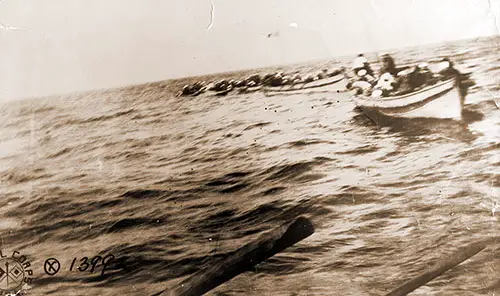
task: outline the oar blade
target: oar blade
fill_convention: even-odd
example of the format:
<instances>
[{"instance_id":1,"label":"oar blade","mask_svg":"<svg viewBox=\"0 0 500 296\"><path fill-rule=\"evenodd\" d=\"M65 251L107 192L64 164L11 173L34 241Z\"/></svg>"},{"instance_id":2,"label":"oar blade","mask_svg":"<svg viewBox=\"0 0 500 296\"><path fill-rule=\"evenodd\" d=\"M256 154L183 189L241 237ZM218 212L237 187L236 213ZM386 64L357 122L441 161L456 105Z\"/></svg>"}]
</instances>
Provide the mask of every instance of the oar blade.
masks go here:
<instances>
[{"instance_id":1,"label":"oar blade","mask_svg":"<svg viewBox=\"0 0 500 296\"><path fill-rule=\"evenodd\" d=\"M207 269L198 272L189 278L181 282L176 288L155 294L152 296L162 295L181 296L197 296L202 295L229 280L244 272L250 270L256 265L283 250L306 238L314 233L314 227L310 220L303 217L299 217L293 223L281 226L263 235L254 241L242 247L224 259L216 263Z\"/></svg>"},{"instance_id":2,"label":"oar blade","mask_svg":"<svg viewBox=\"0 0 500 296\"><path fill-rule=\"evenodd\" d=\"M435 278L439 277L442 274L470 258L486 248L491 240L485 240L487 241L477 242L465 247L461 248L451 255L439 262L429 269L403 284L399 287L385 296L402 296L406 295L429 282Z\"/></svg>"}]
</instances>

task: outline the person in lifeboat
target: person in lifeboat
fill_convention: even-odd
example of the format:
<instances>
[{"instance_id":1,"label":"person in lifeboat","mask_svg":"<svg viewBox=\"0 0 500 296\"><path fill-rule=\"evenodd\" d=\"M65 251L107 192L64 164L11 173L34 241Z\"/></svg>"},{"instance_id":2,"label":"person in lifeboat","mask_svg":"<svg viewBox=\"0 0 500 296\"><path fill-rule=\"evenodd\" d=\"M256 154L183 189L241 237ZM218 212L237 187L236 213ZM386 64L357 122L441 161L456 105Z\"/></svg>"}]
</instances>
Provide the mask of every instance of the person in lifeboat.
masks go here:
<instances>
[{"instance_id":1,"label":"person in lifeboat","mask_svg":"<svg viewBox=\"0 0 500 296\"><path fill-rule=\"evenodd\" d=\"M361 70L365 70L369 75L374 76L374 72L373 72L367 59L364 55L363 53L359 53L357 57L355 59L352 64L352 69L355 74L356 74Z\"/></svg>"}]
</instances>

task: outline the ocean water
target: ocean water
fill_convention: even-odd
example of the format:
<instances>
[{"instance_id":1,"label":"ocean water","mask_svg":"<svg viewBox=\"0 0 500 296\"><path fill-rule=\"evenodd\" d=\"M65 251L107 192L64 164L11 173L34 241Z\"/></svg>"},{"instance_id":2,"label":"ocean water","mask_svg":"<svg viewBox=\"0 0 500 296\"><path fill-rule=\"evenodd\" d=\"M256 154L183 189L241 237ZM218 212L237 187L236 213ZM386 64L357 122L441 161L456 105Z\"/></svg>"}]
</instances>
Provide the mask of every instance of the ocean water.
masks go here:
<instances>
[{"instance_id":1,"label":"ocean water","mask_svg":"<svg viewBox=\"0 0 500 296\"><path fill-rule=\"evenodd\" d=\"M34 278L28 295L149 295L173 285L190 274L212 265L215 260L253 240L262 233L301 216L310 218L317 229L313 235L212 291L208 295L382 295L457 249L470 243L500 234L500 158L500 110L493 101L500 98L500 38L487 38L394 51L396 62L420 61L439 55L450 55L458 65L471 71L476 84L467 96L466 109L474 115L460 123L438 121L381 127L374 124L355 108L347 92L265 97L262 93L230 94L225 97L200 96L193 98L178 98L174 95L184 82L202 78L193 78L63 96L25 100L3 104L0 109L0 250L6 253L16 250L30 257ZM492 246L416 291L412 295L486 295L499 292L500 247ZM103 276L96 272L69 270L73 258L109 255L116 257ZM337 66L349 61L351 56L328 61L283 67L305 71ZM44 273L44 260L57 257L63 267L56 275L50 276ZM223 74L237 77L247 73Z\"/></svg>"}]
</instances>

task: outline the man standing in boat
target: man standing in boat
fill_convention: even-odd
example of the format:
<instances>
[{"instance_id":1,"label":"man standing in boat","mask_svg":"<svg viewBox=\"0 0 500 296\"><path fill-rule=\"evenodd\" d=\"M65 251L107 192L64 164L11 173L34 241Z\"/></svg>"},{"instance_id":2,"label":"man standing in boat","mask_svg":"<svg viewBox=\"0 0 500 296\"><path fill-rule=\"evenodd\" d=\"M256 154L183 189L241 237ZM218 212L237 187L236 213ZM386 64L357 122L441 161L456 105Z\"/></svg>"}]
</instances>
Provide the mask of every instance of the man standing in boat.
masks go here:
<instances>
[{"instance_id":1,"label":"man standing in boat","mask_svg":"<svg viewBox=\"0 0 500 296\"><path fill-rule=\"evenodd\" d=\"M439 76L440 75L446 79L448 79L448 78L460 75L460 73L456 68L455 70L453 62L449 59L450 58L445 57L446 58L443 58L442 62L444 66L442 70L440 71L439 72Z\"/></svg>"},{"instance_id":2,"label":"man standing in boat","mask_svg":"<svg viewBox=\"0 0 500 296\"><path fill-rule=\"evenodd\" d=\"M391 55L387 54L383 54L382 57L382 66L380 70L380 75L382 75L385 73L389 73L394 77L396 77L399 71L396 67L394 59Z\"/></svg>"},{"instance_id":3,"label":"man standing in boat","mask_svg":"<svg viewBox=\"0 0 500 296\"><path fill-rule=\"evenodd\" d=\"M388 54L382 54L382 65L379 72L379 79L375 85L371 97L385 97L389 95L397 89L398 83L395 77L397 77L398 70L395 65L394 59Z\"/></svg>"}]
</instances>

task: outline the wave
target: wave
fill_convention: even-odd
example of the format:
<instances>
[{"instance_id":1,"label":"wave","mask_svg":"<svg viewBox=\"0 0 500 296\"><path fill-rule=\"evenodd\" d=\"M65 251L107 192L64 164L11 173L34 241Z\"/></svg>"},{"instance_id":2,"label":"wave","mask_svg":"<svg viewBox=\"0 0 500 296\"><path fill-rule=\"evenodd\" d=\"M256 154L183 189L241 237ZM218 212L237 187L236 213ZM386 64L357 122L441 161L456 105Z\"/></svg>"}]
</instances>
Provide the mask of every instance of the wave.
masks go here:
<instances>
[{"instance_id":1,"label":"wave","mask_svg":"<svg viewBox=\"0 0 500 296\"><path fill-rule=\"evenodd\" d=\"M290 147L303 147L312 145L323 144L335 144L335 142L331 141L322 140L318 139L304 139L300 140L289 142L284 145L286 145Z\"/></svg>"},{"instance_id":2,"label":"wave","mask_svg":"<svg viewBox=\"0 0 500 296\"><path fill-rule=\"evenodd\" d=\"M265 177L265 180L271 180L276 181L280 180L283 181L288 180L292 180L310 171L314 168L323 164L328 161L324 158L317 158L311 161L305 161L288 164L272 166L260 174L260 175Z\"/></svg>"},{"instance_id":3,"label":"wave","mask_svg":"<svg viewBox=\"0 0 500 296\"><path fill-rule=\"evenodd\" d=\"M254 124L248 126L243 130L246 131L257 128L261 128L272 124L272 122L262 122Z\"/></svg>"},{"instance_id":4,"label":"wave","mask_svg":"<svg viewBox=\"0 0 500 296\"><path fill-rule=\"evenodd\" d=\"M132 114L136 112L136 110L132 108L124 111L120 111L109 115L104 115L93 117L82 119L69 119L59 122L51 128L58 128L67 126L72 125L78 125L90 123L102 122L122 117L123 116Z\"/></svg>"}]
</instances>

